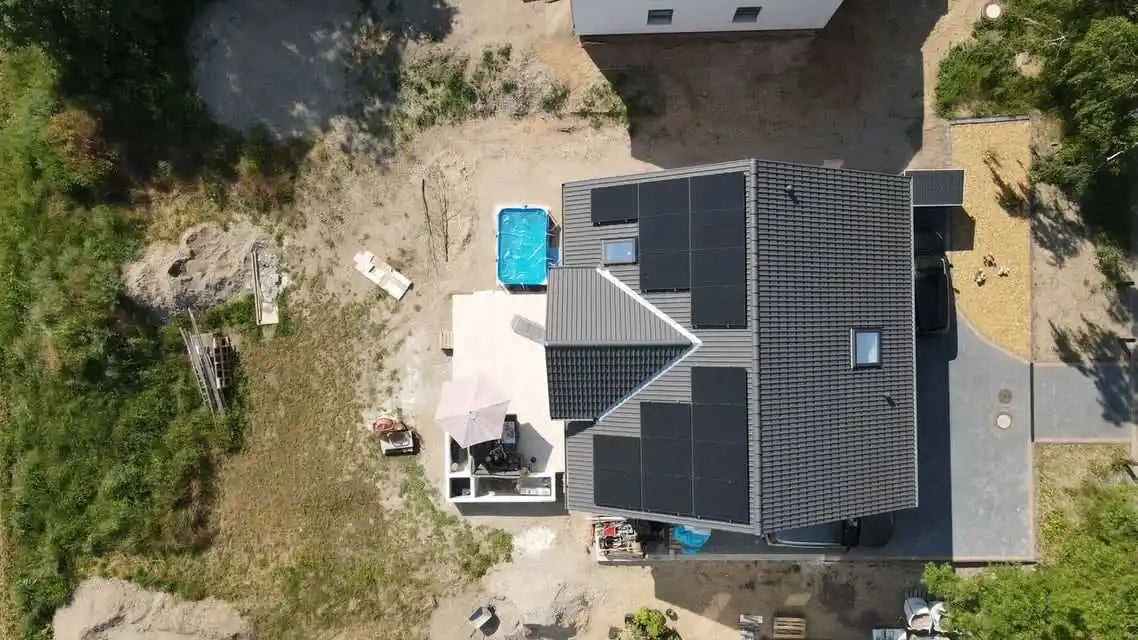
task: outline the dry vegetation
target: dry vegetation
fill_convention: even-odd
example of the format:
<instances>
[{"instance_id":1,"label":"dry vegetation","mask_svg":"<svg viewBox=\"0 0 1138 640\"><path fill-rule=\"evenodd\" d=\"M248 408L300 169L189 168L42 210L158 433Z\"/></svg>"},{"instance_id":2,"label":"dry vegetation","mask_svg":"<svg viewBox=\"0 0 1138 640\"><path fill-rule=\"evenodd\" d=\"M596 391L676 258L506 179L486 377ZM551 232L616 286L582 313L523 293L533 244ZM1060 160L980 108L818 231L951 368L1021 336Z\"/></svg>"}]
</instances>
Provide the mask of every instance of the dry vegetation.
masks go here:
<instances>
[{"instance_id":1,"label":"dry vegetation","mask_svg":"<svg viewBox=\"0 0 1138 640\"><path fill-rule=\"evenodd\" d=\"M1128 452L1125 445L1112 443L1098 444L1043 444L1035 446L1035 461L1037 473L1036 519L1038 531L1037 539L1041 558L1047 560L1050 544L1063 521L1070 518L1077 512L1078 502L1075 492L1086 482L1101 478L1112 466L1125 459Z\"/></svg>"},{"instance_id":2,"label":"dry vegetation","mask_svg":"<svg viewBox=\"0 0 1138 640\"><path fill-rule=\"evenodd\" d=\"M1031 232L1029 214L1030 124L1026 119L1007 122L953 125L951 131L953 164L966 171L964 209L955 213L949 239L954 284L960 309L979 333L1000 346L1024 358L1031 358ZM995 257L996 266L984 265L984 257ZM981 270L984 275L983 284L977 284L976 277ZM998 276L1000 267L1008 268L1008 276Z\"/></svg>"},{"instance_id":3,"label":"dry vegetation","mask_svg":"<svg viewBox=\"0 0 1138 640\"><path fill-rule=\"evenodd\" d=\"M199 557L142 558L120 555L88 570L111 573L192 597L214 596L229 600L251 616L260 637L307 638L345 633L352 637L420 637L437 598L479 576L510 553L510 537L494 531L472 527L440 509L416 459L384 459L364 431L357 395L361 379L397 381L397 375L384 370L386 322L389 312L363 305L343 306L317 295L299 321L271 340L246 343L241 352L248 418L244 451L229 460L220 474L212 548ZM371 349L357 353L361 335L377 337Z\"/></svg>"}]
</instances>

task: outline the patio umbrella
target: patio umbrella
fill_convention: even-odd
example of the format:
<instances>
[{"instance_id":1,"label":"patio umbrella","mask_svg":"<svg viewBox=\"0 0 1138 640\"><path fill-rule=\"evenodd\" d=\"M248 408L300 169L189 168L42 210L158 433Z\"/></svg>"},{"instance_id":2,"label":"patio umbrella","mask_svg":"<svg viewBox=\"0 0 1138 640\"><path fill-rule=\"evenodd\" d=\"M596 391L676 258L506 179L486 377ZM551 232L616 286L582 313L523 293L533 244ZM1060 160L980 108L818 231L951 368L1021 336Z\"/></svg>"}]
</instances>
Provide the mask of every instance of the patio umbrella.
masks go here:
<instances>
[{"instance_id":1,"label":"patio umbrella","mask_svg":"<svg viewBox=\"0 0 1138 640\"><path fill-rule=\"evenodd\" d=\"M500 438L502 434L504 420L509 403L508 397L482 376L470 376L449 380L442 385L439 402L435 416L436 422L462 447Z\"/></svg>"}]
</instances>

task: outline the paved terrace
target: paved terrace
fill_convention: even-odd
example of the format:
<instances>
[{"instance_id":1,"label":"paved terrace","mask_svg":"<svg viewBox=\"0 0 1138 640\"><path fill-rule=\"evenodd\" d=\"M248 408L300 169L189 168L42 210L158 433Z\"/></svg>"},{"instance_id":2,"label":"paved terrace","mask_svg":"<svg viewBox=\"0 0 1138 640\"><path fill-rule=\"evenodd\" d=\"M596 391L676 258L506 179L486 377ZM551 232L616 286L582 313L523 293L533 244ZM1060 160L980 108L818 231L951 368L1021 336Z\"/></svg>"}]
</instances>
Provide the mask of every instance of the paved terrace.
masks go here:
<instances>
[{"instance_id":1,"label":"paved terrace","mask_svg":"<svg viewBox=\"0 0 1138 640\"><path fill-rule=\"evenodd\" d=\"M469 294L454 295L452 299L453 376L483 375L510 398L509 412L517 414L519 423L519 451L524 458L536 458L534 472L563 473L565 460L563 422L550 419L543 345L515 333L511 325L516 314L544 328L546 316L546 294L512 294L502 291L482 291Z\"/></svg>"}]
</instances>

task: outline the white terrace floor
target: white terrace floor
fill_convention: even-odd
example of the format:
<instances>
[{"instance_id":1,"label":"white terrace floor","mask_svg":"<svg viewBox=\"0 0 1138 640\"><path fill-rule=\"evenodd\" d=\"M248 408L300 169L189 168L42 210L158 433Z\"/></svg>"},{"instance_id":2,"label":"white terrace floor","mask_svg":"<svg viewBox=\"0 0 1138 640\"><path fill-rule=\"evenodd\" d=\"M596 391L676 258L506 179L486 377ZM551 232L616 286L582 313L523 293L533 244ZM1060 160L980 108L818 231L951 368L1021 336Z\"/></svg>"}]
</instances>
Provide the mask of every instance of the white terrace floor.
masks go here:
<instances>
[{"instance_id":1,"label":"white terrace floor","mask_svg":"<svg viewBox=\"0 0 1138 640\"><path fill-rule=\"evenodd\" d=\"M532 468L535 474L551 475L565 472L564 422L550 419L544 346L515 332L512 327L513 318L518 315L544 328L546 319L546 294L511 294L504 291L481 291L468 294L457 294L452 297L452 326L453 340L452 375L456 378L469 375L479 375L489 380L510 398L509 413L516 414L519 423L518 450L524 460L537 459Z\"/></svg>"}]
</instances>

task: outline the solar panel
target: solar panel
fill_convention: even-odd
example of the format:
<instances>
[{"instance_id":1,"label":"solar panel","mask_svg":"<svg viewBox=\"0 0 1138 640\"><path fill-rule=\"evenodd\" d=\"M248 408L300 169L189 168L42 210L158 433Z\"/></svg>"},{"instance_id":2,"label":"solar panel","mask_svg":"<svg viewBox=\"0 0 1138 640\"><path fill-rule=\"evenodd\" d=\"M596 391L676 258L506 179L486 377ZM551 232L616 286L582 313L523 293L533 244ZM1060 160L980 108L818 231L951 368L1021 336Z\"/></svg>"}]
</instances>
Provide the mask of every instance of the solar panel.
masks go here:
<instances>
[{"instance_id":1,"label":"solar panel","mask_svg":"<svg viewBox=\"0 0 1138 640\"><path fill-rule=\"evenodd\" d=\"M690 219L686 213L681 215L670 215L658 216L641 220L639 226L639 236L640 248L642 252L688 251L690 247Z\"/></svg>"},{"instance_id":2,"label":"solar panel","mask_svg":"<svg viewBox=\"0 0 1138 640\"><path fill-rule=\"evenodd\" d=\"M686 216L689 211L689 188L688 178L639 183L639 207L640 219L662 215L682 214Z\"/></svg>"},{"instance_id":3,"label":"solar panel","mask_svg":"<svg viewBox=\"0 0 1138 640\"><path fill-rule=\"evenodd\" d=\"M746 396L744 387L744 394L732 394L731 399L743 398L745 402L734 404L692 404L693 439L693 506L695 514L702 518L735 522L749 522L749 464ZM741 381L745 388L745 369L742 381L732 368L700 368L699 373L693 368L693 398L696 391L695 385L698 380L701 395L708 396L707 385L717 382L737 387Z\"/></svg>"},{"instance_id":4,"label":"solar panel","mask_svg":"<svg viewBox=\"0 0 1138 640\"><path fill-rule=\"evenodd\" d=\"M641 473L640 442L637 438L601 435L597 435L593 437L594 475L594 501L596 505L636 510L642 509L642 482Z\"/></svg>"},{"instance_id":5,"label":"solar panel","mask_svg":"<svg viewBox=\"0 0 1138 640\"><path fill-rule=\"evenodd\" d=\"M734 443L700 441L694 444L692 449L693 465L693 476L700 479L721 481L740 482L746 483L749 472L748 448Z\"/></svg>"},{"instance_id":6,"label":"solar panel","mask_svg":"<svg viewBox=\"0 0 1138 640\"><path fill-rule=\"evenodd\" d=\"M642 479L639 473L613 471L594 468L594 501L596 505L623 509L636 510L642 510Z\"/></svg>"},{"instance_id":7,"label":"solar panel","mask_svg":"<svg viewBox=\"0 0 1138 640\"><path fill-rule=\"evenodd\" d=\"M693 482L690 476L675 476L664 474L646 474L643 478L643 501L644 509L655 512L687 516L693 515Z\"/></svg>"},{"instance_id":8,"label":"solar panel","mask_svg":"<svg viewBox=\"0 0 1138 640\"><path fill-rule=\"evenodd\" d=\"M642 253L640 257L640 287L642 291L673 291L690 289L690 254L686 251L676 251L664 253Z\"/></svg>"},{"instance_id":9,"label":"solar panel","mask_svg":"<svg viewBox=\"0 0 1138 640\"><path fill-rule=\"evenodd\" d=\"M747 425L747 407L743 405L711 404L695 404L693 408L692 430L694 446L698 446L699 442L711 442L731 444L745 448L748 440Z\"/></svg>"},{"instance_id":10,"label":"solar panel","mask_svg":"<svg viewBox=\"0 0 1138 640\"><path fill-rule=\"evenodd\" d=\"M712 249L692 250L691 255L691 284L693 288L704 286L725 286L729 285L741 287L745 283L746 271L746 250L744 246L721 249Z\"/></svg>"},{"instance_id":11,"label":"solar panel","mask_svg":"<svg viewBox=\"0 0 1138 640\"><path fill-rule=\"evenodd\" d=\"M684 403L668 403L640 402L641 435L645 437L687 440L691 440L692 405Z\"/></svg>"},{"instance_id":12,"label":"solar panel","mask_svg":"<svg viewBox=\"0 0 1138 640\"><path fill-rule=\"evenodd\" d=\"M636 184L593 188L590 193L591 220L594 226L636 222L638 217L638 190Z\"/></svg>"},{"instance_id":13,"label":"solar panel","mask_svg":"<svg viewBox=\"0 0 1138 640\"><path fill-rule=\"evenodd\" d=\"M692 474L692 442L690 430L684 439L666 439L651 437L642 437L643 463L644 473L665 473L669 475L685 476L690 478Z\"/></svg>"},{"instance_id":14,"label":"solar panel","mask_svg":"<svg viewBox=\"0 0 1138 640\"><path fill-rule=\"evenodd\" d=\"M745 210L737 210L692 212L690 226L691 246L692 250L738 246L745 246L746 240Z\"/></svg>"},{"instance_id":15,"label":"solar panel","mask_svg":"<svg viewBox=\"0 0 1138 640\"><path fill-rule=\"evenodd\" d=\"M745 206L745 175L741 172L735 172L691 178L690 192L691 212L699 212L713 210L743 210Z\"/></svg>"},{"instance_id":16,"label":"solar panel","mask_svg":"<svg viewBox=\"0 0 1138 640\"><path fill-rule=\"evenodd\" d=\"M964 170L929 170L927 171L911 171L906 174L912 177L912 207L943 206L963 206L964 176Z\"/></svg>"},{"instance_id":17,"label":"solar panel","mask_svg":"<svg viewBox=\"0 0 1138 640\"><path fill-rule=\"evenodd\" d=\"M594 467L602 469L620 471L630 470L639 474L641 466L640 447L640 439L633 437L628 437L604 435L595 435L593 439L594 453Z\"/></svg>"},{"instance_id":18,"label":"solar panel","mask_svg":"<svg viewBox=\"0 0 1138 640\"><path fill-rule=\"evenodd\" d=\"M712 480L697 479L693 482L693 502L694 512L696 516L704 519L740 523L746 523L750 521L749 508L749 499L747 485L743 484Z\"/></svg>"},{"instance_id":19,"label":"solar panel","mask_svg":"<svg viewBox=\"0 0 1138 640\"><path fill-rule=\"evenodd\" d=\"M746 290L744 285L736 286L704 286L692 289L692 323L695 328L712 328L735 329L746 328Z\"/></svg>"},{"instance_id":20,"label":"solar panel","mask_svg":"<svg viewBox=\"0 0 1138 640\"><path fill-rule=\"evenodd\" d=\"M748 396L747 387L747 372L745 368L737 367L691 367L691 391L693 404L705 404L709 403L726 404L741 404L746 406Z\"/></svg>"}]
</instances>

